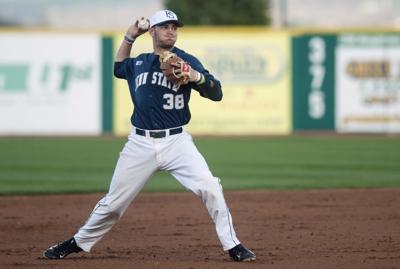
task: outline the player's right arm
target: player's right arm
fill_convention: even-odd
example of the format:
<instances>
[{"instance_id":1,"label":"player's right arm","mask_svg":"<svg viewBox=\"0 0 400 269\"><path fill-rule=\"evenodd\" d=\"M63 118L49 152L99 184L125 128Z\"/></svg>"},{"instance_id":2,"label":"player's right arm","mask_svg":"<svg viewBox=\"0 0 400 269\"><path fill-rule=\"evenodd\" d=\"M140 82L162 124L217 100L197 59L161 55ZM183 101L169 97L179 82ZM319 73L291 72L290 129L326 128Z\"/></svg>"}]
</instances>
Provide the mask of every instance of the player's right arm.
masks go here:
<instances>
[{"instance_id":1,"label":"player's right arm","mask_svg":"<svg viewBox=\"0 0 400 269\"><path fill-rule=\"evenodd\" d=\"M117 52L115 57L114 70L114 74L116 77L126 79L126 75L127 71L122 63L125 59L129 59L130 57L132 46L136 38L137 38L144 33L148 31L146 30L141 30L138 26L138 19L136 22L129 27L123 39ZM126 65L124 66L128 66L130 65Z\"/></svg>"},{"instance_id":2,"label":"player's right arm","mask_svg":"<svg viewBox=\"0 0 400 269\"><path fill-rule=\"evenodd\" d=\"M138 27L138 19L136 22L129 27L124 37L118 50L115 58L115 62L121 62L125 59L130 57L131 49L132 49L132 45L136 38L137 38L144 33L148 31L149 30L143 30Z\"/></svg>"}]
</instances>

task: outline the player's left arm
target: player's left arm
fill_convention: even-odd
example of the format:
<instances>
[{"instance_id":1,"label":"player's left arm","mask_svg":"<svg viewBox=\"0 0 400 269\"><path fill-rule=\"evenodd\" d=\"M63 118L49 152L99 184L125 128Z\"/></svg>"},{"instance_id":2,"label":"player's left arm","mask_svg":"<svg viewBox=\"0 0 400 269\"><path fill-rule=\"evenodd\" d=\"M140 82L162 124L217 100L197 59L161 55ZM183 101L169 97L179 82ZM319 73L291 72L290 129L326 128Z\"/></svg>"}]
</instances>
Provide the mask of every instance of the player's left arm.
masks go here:
<instances>
[{"instance_id":1,"label":"player's left arm","mask_svg":"<svg viewBox=\"0 0 400 269\"><path fill-rule=\"evenodd\" d=\"M210 99L214 101L221 101L223 96L221 85L219 81L212 75L206 70L202 73L203 79L196 83L193 83L193 88L199 92L201 96Z\"/></svg>"},{"instance_id":2,"label":"player's left arm","mask_svg":"<svg viewBox=\"0 0 400 269\"><path fill-rule=\"evenodd\" d=\"M211 74L203 66L195 57L191 56L189 59L190 68L189 69L189 80L191 84L192 88L199 92L201 96L209 99L214 101L218 101L222 100L223 95L221 85L221 83Z\"/></svg>"}]
</instances>

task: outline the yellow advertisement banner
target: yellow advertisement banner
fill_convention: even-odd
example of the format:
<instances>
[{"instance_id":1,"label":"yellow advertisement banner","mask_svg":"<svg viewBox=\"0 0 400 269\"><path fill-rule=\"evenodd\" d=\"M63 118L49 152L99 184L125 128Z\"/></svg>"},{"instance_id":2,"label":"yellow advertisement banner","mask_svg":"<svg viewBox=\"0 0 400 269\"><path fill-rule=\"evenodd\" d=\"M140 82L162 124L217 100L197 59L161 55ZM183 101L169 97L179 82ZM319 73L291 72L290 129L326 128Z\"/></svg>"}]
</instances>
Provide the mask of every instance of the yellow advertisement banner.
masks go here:
<instances>
[{"instance_id":1,"label":"yellow advertisement banner","mask_svg":"<svg viewBox=\"0 0 400 269\"><path fill-rule=\"evenodd\" d=\"M210 72L221 81L224 97L221 102L216 102L200 97L198 93L193 90L190 104L192 119L187 127L188 131L195 135L251 135L274 134L287 134L291 132L291 87L290 58L290 37L288 33L282 32L272 32L261 29L257 31L244 29L221 31L186 30L179 33L176 46L197 57ZM132 106L130 102L129 92L125 81L115 81L114 126L115 133L119 135L127 134L130 129L129 118L132 112ZM146 35L138 39L134 46L133 55L152 51L151 39ZM118 39L115 47L118 48L122 35Z\"/></svg>"}]
</instances>

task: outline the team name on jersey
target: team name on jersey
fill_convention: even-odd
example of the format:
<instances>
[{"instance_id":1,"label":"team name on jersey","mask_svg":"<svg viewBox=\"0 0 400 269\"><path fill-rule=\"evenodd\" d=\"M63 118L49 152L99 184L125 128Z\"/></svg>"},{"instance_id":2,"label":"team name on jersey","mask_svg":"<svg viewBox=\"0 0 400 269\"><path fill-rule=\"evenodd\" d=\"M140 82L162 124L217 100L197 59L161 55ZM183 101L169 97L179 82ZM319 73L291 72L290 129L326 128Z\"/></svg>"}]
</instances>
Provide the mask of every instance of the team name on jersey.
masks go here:
<instances>
[{"instance_id":1,"label":"team name on jersey","mask_svg":"<svg viewBox=\"0 0 400 269\"><path fill-rule=\"evenodd\" d=\"M178 91L178 87L170 82L164 75L162 72L156 72L152 73L150 84L165 87L174 91ZM149 74L149 72L145 72L140 74L135 78L136 87L135 91L141 86L146 84L147 82L147 78Z\"/></svg>"}]
</instances>

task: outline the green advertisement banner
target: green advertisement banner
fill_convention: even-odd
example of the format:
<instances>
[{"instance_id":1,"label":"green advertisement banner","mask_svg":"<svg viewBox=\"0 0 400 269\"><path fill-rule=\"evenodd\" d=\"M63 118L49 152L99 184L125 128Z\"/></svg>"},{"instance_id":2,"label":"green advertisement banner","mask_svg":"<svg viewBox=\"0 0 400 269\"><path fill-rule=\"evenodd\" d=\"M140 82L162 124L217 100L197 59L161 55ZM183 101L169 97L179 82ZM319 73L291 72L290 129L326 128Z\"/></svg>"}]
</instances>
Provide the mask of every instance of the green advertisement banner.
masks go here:
<instances>
[{"instance_id":1,"label":"green advertisement banner","mask_svg":"<svg viewBox=\"0 0 400 269\"><path fill-rule=\"evenodd\" d=\"M292 50L293 60L292 71L293 81L292 92L293 100L293 124L294 130L334 130L334 109L335 69L335 56L336 36L324 34L306 35L294 36L292 42Z\"/></svg>"}]
</instances>

